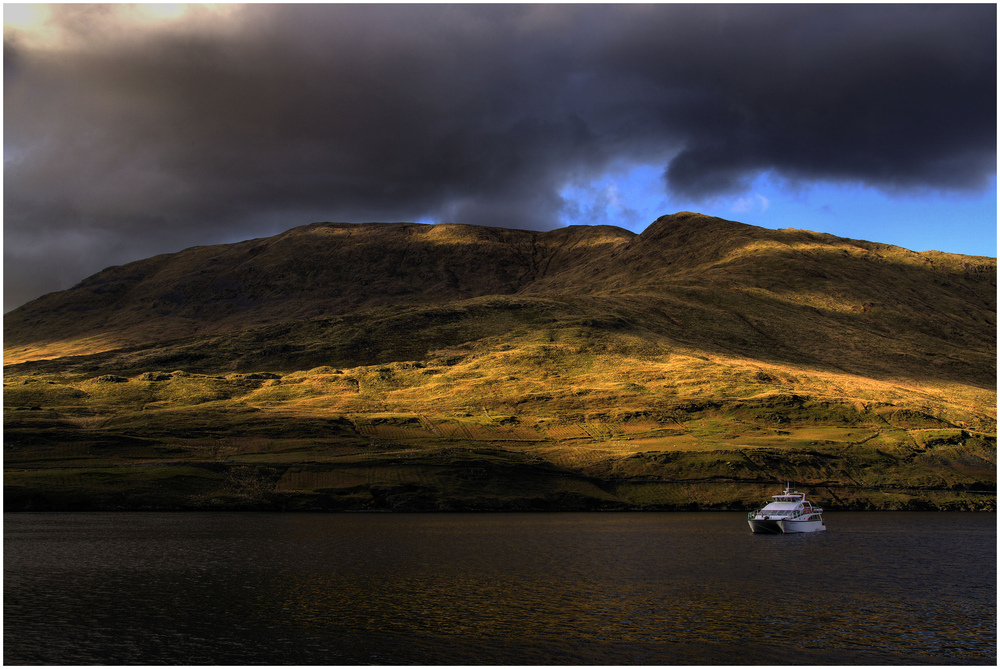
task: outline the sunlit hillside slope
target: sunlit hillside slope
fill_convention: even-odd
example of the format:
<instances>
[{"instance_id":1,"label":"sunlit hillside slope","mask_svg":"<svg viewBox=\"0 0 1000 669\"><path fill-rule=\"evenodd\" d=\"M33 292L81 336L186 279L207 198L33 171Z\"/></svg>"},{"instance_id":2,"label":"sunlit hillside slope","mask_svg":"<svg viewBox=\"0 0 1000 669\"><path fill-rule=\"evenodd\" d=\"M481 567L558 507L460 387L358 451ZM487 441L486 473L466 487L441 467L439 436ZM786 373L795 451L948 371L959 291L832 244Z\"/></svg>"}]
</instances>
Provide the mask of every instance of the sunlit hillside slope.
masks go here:
<instances>
[{"instance_id":1,"label":"sunlit hillside slope","mask_svg":"<svg viewBox=\"0 0 1000 669\"><path fill-rule=\"evenodd\" d=\"M639 235L611 227L576 227L540 232L457 225L313 224L267 239L192 249L106 269L69 290L45 296L5 316L5 498L10 508L542 509L746 508L789 478L834 508L995 508L996 418L996 259L906 249L799 230L769 230L686 212L660 218Z\"/></svg>"}]
</instances>

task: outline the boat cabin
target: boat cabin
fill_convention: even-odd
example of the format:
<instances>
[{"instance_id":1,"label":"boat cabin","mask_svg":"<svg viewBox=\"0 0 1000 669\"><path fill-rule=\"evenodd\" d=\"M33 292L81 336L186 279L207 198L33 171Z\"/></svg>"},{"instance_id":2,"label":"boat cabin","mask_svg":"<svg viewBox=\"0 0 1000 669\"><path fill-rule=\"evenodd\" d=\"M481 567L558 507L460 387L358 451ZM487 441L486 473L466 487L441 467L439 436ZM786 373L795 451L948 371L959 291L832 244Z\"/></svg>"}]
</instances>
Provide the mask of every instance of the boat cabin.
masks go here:
<instances>
[{"instance_id":1,"label":"boat cabin","mask_svg":"<svg viewBox=\"0 0 1000 669\"><path fill-rule=\"evenodd\" d=\"M758 512L762 514L766 514L769 517L787 517L791 516L795 517L811 513L818 510L810 502L804 501L804 493L795 492L787 486L783 493L772 496L773 501L769 503Z\"/></svg>"}]
</instances>

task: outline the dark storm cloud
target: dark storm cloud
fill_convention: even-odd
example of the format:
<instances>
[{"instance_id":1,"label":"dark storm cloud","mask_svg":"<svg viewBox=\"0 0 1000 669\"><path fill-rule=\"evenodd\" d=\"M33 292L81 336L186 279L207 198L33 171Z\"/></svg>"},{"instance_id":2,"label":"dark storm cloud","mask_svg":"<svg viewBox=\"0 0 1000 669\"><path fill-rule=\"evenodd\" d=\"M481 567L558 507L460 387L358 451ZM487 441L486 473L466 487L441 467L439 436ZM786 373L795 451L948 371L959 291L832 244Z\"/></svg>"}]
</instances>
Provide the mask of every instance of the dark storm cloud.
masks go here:
<instances>
[{"instance_id":1,"label":"dark storm cloud","mask_svg":"<svg viewBox=\"0 0 1000 669\"><path fill-rule=\"evenodd\" d=\"M556 226L564 183L597 175L615 159L660 164L669 193L697 199L738 191L764 169L792 180L845 180L889 189L980 189L996 168L996 7L992 5L891 6L619 5L365 5L251 5L219 18L198 14L154 27L130 20L119 7L58 6L50 22L57 36L42 44L25 33L5 30L5 292L8 309L47 290L61 288L106 265L190 245L248 238L316 220L413 220L424 218L541 229Z\"/></svg>"}]
</instances>

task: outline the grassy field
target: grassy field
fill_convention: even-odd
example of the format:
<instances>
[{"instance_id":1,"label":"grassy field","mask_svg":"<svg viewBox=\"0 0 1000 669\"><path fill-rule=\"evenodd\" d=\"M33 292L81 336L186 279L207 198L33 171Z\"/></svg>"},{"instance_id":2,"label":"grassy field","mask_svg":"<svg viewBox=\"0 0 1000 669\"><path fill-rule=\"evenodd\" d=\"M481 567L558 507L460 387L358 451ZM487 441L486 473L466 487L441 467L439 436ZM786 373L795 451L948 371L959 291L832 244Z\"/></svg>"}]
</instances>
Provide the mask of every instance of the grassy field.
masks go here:
<instances>
[{"instance_id":1,"label":"grassy field","mask_svg":"<svg viewBox=\"0 0 1000 669\"><path fill-rule=\"evenodd\" d=\"M620 350L610 355L581 348L573 335L528 334L516 346L481 343L415 361L341 368L322 366L303 371L212 374L171 371L89 377L32 372L5 375L5 498L8 508L190 508L447 510L452 509L728 509L753 507L788 479L831 508L995 509L996 426L990 391L966 386L879 382L855 376L738 359L671 352L660 357Z\"/></svg>"}]
</instances>

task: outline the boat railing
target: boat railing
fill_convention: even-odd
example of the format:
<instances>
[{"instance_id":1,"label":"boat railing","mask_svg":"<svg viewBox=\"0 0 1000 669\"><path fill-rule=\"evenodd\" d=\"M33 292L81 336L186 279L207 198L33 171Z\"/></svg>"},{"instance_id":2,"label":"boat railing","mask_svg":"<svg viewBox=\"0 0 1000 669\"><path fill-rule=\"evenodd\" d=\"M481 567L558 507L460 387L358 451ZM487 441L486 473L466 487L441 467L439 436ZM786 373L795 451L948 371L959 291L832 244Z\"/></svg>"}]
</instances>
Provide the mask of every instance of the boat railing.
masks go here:
<instances>
[{"instance_id":1,"label":"boat railing","mask_svg":"<svg viewBox=\"0 0 1000 669\"><path fill-rule=\"evenodd\" d=\"M800 510L788 518L791 519L801 518L805 516L818 515L822 514L822 509L817 507L811 507L813 508Z\"/></svg>"}]
</instances>

